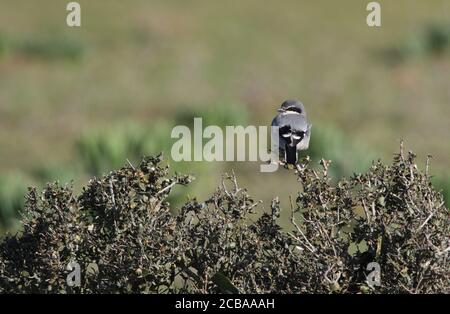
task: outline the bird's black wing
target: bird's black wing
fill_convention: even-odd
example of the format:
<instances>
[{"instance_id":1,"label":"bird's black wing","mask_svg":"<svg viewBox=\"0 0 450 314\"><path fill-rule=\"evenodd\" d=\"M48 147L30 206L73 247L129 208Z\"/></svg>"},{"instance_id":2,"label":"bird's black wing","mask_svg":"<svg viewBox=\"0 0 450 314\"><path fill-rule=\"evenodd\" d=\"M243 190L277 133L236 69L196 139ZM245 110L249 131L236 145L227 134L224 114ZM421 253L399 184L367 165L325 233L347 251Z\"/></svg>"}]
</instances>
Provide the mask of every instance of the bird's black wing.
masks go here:
<instances>
[{"instance_id":1,"label":"bird's black wing","mask_svg":"<svg viewBox=\"0 0 450 314\"><path fill-rule=\"evenodd\" d=\"M286 156L286 163L293 165L296 165L297 161L297 150L296 146L287 145L285 146Z\"/></svg>"}]
</instances>

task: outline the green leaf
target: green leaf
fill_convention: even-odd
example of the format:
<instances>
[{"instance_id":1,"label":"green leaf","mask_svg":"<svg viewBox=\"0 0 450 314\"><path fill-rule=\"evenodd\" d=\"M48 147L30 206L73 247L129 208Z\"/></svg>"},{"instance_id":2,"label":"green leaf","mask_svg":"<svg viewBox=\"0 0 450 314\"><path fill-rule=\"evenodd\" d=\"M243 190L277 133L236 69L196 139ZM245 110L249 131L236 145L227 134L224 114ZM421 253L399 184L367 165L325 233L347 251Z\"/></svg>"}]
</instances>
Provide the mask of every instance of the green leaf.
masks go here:
<instances>
[{"instance_id":1,"label":"green leaf","mask_svg":"<svg viewBox=\"0 0 450 314\"><path fill-rule=\"evenodd\" d=\"M99 270L98 265L94 262L88 264L86 270L86 274L93 275L98 274Z\"/></svg>"},{"instance_id":2,"label":"green leaf","mask_svg":"<svg viewBox=\"0 0 450 314\"><path fill-rule=\"evenodd\" d=\"M367 251L368 250L368 246L366 241L364 240L362 240L358 245L358 249L360 253L363 253Z\"/></svg>"},{"instance_id":3,"label":"green leaf","mask_svg":"<svg viewBox=\"0 0 450 314\"><path fill-rule=\"evenodd\" d=\"M354 256L355 256L358 251L358 247L357 247L356 243L352 242L352 244L351 242L348 248L348 254L353 257Z\"/></svg>"},{"instance_id":4,"label":"green leaf","mask_svg":"<svg viewBox=\"0 0 450 314\"><path fill-rule=\"evenodd\" d=\"M219 272L212 277L212 281L217 285L222 292L232 294L239 294L239 290L234 286L230 279L223 274Z\"/></svg>"}]
</instances>

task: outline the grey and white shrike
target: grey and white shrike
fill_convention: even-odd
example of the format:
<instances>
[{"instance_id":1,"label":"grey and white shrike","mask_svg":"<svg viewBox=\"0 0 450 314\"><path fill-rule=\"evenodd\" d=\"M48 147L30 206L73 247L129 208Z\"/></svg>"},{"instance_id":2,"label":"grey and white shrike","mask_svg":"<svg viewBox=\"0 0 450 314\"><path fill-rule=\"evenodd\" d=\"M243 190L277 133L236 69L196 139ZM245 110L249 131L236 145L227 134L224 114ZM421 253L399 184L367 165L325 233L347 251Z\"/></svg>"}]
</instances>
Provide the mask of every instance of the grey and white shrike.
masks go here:
<instances>
[{"instance_id":1,"label":"grey and white shrike","mask_svg":"<svg viewBox=\"0 0 450 314\"><path fill-rule=\"evenodd\" d=\"M272 120L272 126L279 127L278 147L280 160L293 165L297 165L297 151L308 149L310 138L312 125L308 123L306 112L304 106L300 101L294 100L285 100L278 111L278 115ZM276 143L276 139L272 137L272 141Z\"/></svg>"}]
</instances>

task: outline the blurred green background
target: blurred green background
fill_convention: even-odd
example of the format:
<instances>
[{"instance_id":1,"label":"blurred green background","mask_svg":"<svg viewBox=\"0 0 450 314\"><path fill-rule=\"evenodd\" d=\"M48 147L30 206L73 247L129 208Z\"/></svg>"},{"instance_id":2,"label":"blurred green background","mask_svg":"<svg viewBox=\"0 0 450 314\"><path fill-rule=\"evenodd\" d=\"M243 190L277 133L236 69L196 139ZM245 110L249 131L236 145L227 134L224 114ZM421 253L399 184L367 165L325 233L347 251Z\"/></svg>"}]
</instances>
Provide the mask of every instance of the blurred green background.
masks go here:
<instances>
[{"instance_id":1,"label":"blurred green background","mask_svg":"<svg viewBox=\"0 0 450 314\"><path fill-rule=\"evenodd\" d=\"M418 153L422 168L427 154L433 155L431 170L437 187L445 191L448 203L450 191L450 147L448 139L450 119L450 2L446 0L408 0L382 1L382 28L369 28L366 23L368 1L260 1L256 0L200 1L155 1L141 0L119 1L80 1L82 27L72 29L66 25L66 1L0 0L0 229L14 228L17 211L22 208L26 186L42 187L46 181L72 182L78 191L94 175L100 175L123 165L127 158L135 164L143 154L155 154L161 151L169 158L172 142L170 134L173 125L191 123L194 116L204 117L204 124L232 125L241 124L269 125L277 107L287 98L298 98L304 102L313 125L310 154L315 164L322 157L333 160L332 173L335 178L365 169L375 157L389 161L403 137L407 149ZM278 195L287 207L287 195L295 195L300 188L294 176L283 169L275 173L259 173L259 163L175 163L167 160L176 171L193 174L198 179L188 188L177 188L172 199L176 207L190 196L207 197L220 182L222 173L234 169L239 181L268 210L271 198Z\"/></svg>"}]
</instances>

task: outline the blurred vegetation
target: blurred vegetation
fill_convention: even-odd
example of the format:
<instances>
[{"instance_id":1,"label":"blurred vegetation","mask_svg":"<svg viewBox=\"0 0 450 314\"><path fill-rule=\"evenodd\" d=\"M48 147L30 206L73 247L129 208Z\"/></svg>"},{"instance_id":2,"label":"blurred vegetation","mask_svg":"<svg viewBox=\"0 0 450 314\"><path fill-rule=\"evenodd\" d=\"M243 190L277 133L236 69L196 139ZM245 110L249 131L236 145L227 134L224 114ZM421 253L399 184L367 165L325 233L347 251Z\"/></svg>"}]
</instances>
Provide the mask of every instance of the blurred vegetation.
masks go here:
<instances>
[{"instance_id":1,"label":"blurred vegetation","mask_svg":"<svg viewBox=\"0 0 450 314\"><path fill-rule=\"evenodd\" d=\"M450 176L442 176L440 177L434 177L433 176L432 181L438 191L442 191L443 196L447 207L450 207Z\"/></svg>"},{"instance_id":2,"label":"blurred vegetation","mask_svg":"<svg viewBox=\"0 0 450 314\"><path fill-rule=\"evenodd\" d=\"M67 33L63 34L53 33L39 33L31 35L12 36L5 33L0 32L0 56L4 55L8 51L11 55L19 57L34 58L40 59L44 61L54 61L58 60L77 61L81 59L84 53L85 48L81 41L72 35Z\"/></svg>"},{"instance_id":3,"label":"blurred vegetation","mask_svg":"<svg viewBox=\"0 0 450 314\"><path fill-rule=\"evenodd\" d=\"M0 32L0 59L7 51L8 45L6 35Z\"/></svg>"},{"instance_id":4,"label":"blurred vegetation","mask_svg":"<svg viewBox=\"0 0 450 314\"><path fill-rule=\"evenodd\" d=\"M249 123L249 113L247 108L245 105L241 105L222 103L209 105L201 108L181 108L177 114L175 120L177 125L185 125L193 127L194 119L196 117L202 117L203 127L210 125L216 125L221 127L230 126L236 126L240 125L245 126Z\"/></svg>"},{"instance_id":5,"label":"blurred vegetation","mask_svg":"<svg viewBox=\"0 0 450 314\"><path fill-rule=\"evenodd\" d=\"M89 174L98 176L110 171L122 163L125 158L132 158L144 155L144 148L146 140L150 140L147 134L151 131L141 127L128 125L124 127L116 127L96 133L92 132L85 134L77 143L76 151L84 168ZM154 136L152 141L159 141L158 137Z\"/></svg>"},{"instance_id":6,"label":"blurred vegetation","mask_svg":"<svg viewBox=\"0 0 450 314\"><path fill-rule=\"evenodd\" d=\"M314 125L311 135L310 146L308 150L300 153L302 154L310 156L313 161L318 161L323 158L325 158L334 161L330 167L330 176L336 180L340 179L344 176L348 176L354 173L359 173L367 170L375 158L373 153L370 149L366 148L364 144L360 143L356 143L353 139L346 134L342 133L339 129L331 126L319 125Z\"/></svg>"},{"instance_id":7,"label":"blurred vegetation","mask_svg":"<svg viewBox=\"0 0 450 314\"><path fill-rule=\"evenodd\" d=\"M28 186L30 185L30 181L25 179L21 174L11 173L12 174L4 175L0 176L0 235L1 237L2 230L12 228L15 224L16 219L19 218L20 213L23 211L26 191Z\"/></svg>"},{"instance_id":8,"label":"blurred vegetation","mask_svg":"<svg viewBox=\"0 0 450 314\"><path fill-rule=\"evenodd\" d=\"M56 34L52 33L47 35L36 34L27 38L19 40L13 44L13 46L9 49L14 53L25 57L38 58L51 61L52 60L62 60L75 61L80 60L83 55L84 48L80 41L77 40L68 34Z\"/></svg>"},{"instance_id":9,"label":"blurred vegetation","mask_svg":"<svg viewBox=\"0 0 450 314\"><path fill-rule=\"evenodd\" d=\"M57 181L62 184L69 183L77 178L81 172L77 163L75 163L68 166L64 167L60 165L37 166L30 171L30 176L37 182L44 184L49 182L53 182Z\"/></svg>"},{"instance_id":10,"label":"blurred vegetation","mask_svg":"<svg viewBox=\"0 0 450 314\"><path fill-rule=\"evenodd\" d=\"M399 40L397 44L390 48L387 48L384 52L384 56L389 63L400 63L415 58L422 58L440 56L450 51L450 23L435 23L429 25L418 31L410 34L403 39Z\"/></svg>"}]
</instances>

